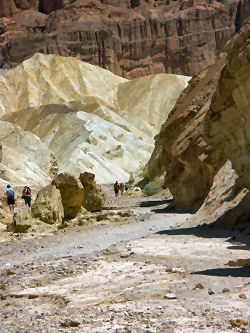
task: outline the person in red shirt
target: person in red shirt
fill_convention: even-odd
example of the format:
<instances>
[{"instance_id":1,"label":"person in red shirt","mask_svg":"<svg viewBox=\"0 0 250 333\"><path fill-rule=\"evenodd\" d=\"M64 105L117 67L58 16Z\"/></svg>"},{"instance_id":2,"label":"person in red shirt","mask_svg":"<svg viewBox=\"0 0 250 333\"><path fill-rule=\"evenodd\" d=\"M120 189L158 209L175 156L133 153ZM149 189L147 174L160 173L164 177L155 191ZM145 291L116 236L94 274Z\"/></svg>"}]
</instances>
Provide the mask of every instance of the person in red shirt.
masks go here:
<instances>
[{"instance_id":1,"label":"person in red shirt","mask_svg":"<svg viewBox=\"0 0 250 333\"><path fill-rule=\"evenodd\" d=\"M115 198L116 197L120 196L119 195L119 189L120 189L118 181L116 181L114 185Z\"/></svg>"},{"instance_id":2,"label":"person in red shirt","mask_svg":"<svg viewBox=\"0 0 250 333\"><path fill-rule=\"evenodd\" d=\"M120 188L121 196L123 196L125 188L125 187L124 183L120 183Z\"/></svg>"}]
</instances>

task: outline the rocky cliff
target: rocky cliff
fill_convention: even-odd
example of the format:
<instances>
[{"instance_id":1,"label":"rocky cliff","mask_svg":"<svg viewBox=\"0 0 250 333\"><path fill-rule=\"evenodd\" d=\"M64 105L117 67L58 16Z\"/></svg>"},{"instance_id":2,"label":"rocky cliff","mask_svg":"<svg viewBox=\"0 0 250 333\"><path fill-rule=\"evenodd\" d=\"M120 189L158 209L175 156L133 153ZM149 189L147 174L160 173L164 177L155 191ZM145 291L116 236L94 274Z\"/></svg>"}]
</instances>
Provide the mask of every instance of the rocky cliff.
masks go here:
<instances>
[{"instance_id":1,"label":"rocky cliff","mask_svg":"<svg viewBox=\"0 0 250 333\"><path fill-rule=\"evenodd\" d=\"M73 56L92 64L100 66L126 78L134 78L150 74L165 73L192 75L211 63L227 41L237 32L250 12L250 0L157 0L61 0L2 0L0 4L0 67L7 68L17 65L37 52L48 54L52 53L67 56Z\"/></svg>"},{"instance_id":2,"label":"rocky cliff","mask_svg":"<svg viewBox=\"0 0 250 333\"><path fill-rule=\"evenodd\" d=\"M161 125L167 118L181 92L187 85L190 78L177 75L160 74L136 79L129 81L101 68L83 62L74 58L51 55L35 54L33 57L11 70L3 72L0 76L0 103L1 129L0 142L3 142L0 176L3 180L9 181L34 183L43 185L49 182L57 164L59 172L70 172L77 176L83 171L95 172L97 183L109 183L118 180L127 181L131 172L143 166L149 159L153 149L153 137L159 130Z\"/></svg>"},{"instance_id":3,"label":"rocky cliff","mask_svg":"<svg viewBox=\"0 0 250 333\"><path fill-rule=\"evenodd\" d=\"M187 88L181 95L175 107L157 137L154 152L148 166L150 178L166 171L165 186L169 187L175 198L175 207L179 209L188 210L192 209L197 210L202 205L198 213L206 221L217 218L222 215L226 214L228 223L233 224L238 216L243 216L246 220L250 215L249 188L250 184L250 156L249 152L250 138L250 66L249 62L250 56L250 21L241 30L226 46L218 57L215 63L193 77Z\"/></svg>"}]
</instances>

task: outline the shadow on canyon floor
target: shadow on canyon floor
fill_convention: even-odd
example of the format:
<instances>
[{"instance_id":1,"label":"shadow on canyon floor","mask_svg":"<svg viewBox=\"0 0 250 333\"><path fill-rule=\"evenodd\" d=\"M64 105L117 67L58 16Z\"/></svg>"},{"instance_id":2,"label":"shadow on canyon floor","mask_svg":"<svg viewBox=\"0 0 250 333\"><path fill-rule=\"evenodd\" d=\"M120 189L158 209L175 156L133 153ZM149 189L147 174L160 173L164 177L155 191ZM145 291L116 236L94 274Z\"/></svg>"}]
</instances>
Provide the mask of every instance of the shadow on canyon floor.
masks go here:
<instances>
[{"instance_id":1,"label":"shadow on canyon floor","mask_svg":"<svg viewBox=\"0 0 250 333\"><path fill-rule=\"evenodd\" d=\"M229 249L236 250L245 250L250 251L250 246L246 245L232 245L234 246L230 246L226 247Z\"/></svg>"},{"instance_id":2,"label":"shadow on canyon floor","mask_svg":"<svg viewBox=\"0 0 250 333\"><path fill-rule=\"evenodd\" d=\"M144 201L140 202L140 207L150 207L163 206L161 205L167 204L168 205L164 207L154 208L150 211L158 214L175 214L173 213L179 214L183 214L194 213L194 211L185 211L176 209L173 205L174 201L173 199L165 199L163 200L158 200Z\"/></svg>"},{"instance_id":3,"label":"shadow on canyon floor","mask_svg":"<svg viewBox=\"0 0 250 333\"><path fill-rule=\"evenodd\" d=\"M184 210L179 210L174 208L170 202L169 206L163 208L159 208L153 209L151 211L157 214L193 214L196 212L189 210L190 211Z\"/></svg>"},{"instance_id":4,"label":"shadow on canyon floor","mask_svg":"<svg viewBox=\"0 0 250 333\"><path fill-rule=\"evenodd\" d=\"M224 268L208 269L201 271L192 272L191 274L201 275L218 276L222 276L241 277L250 277L250 265L248 265L246 266L234 268Z\"/></svg>"},{"instance_id":5,"label":"shadow on canyon floor","mask_svg":"<svg viewBox=\"0 0 250 333\"><path fill-rule=\"evenodd\" d=\"M250 250L250 237L243 233L236 232L228 230L222 228L222 224L213 223L213 224L187 228L174 229L168 230L163 230L156 233L156 234L161 235L166 235L170 236L179 235L193 235L198 237L211 238L226 238L225 242L234 243L240 243L242 244L232 245L228 246L229 249L236 250ZM244 277L250 277L250 265L246 265L246 266L234 268L222 268L208 269L201 271L192 272L191 274L195 274L217 276L221 276Z\"/></svg>"},{"instance_id":6,"label":"shadow on canyon floor","mask_svg":"<svg viewBox=\"0 0 250 333\"><path fill-rule=\"evenodd\" d=\"M163 200L158 200L144 201L140 202L140 207L153 207L162 205L168 203L172 203L173 201L173 199L165 199Z\"/></svg>"},{"instance_id":7,"label":"shadow on canyon floor","mask_svg":"<svg viewBox=\"0 0 250 333\"><path fill-rule=\"evenodd\" d=\"M250 250L250 236L245 234L244 232L231 231L223 227L222 223L216 223L216 222L208 225L204 224L205 225L199 225L195 227L164 230L157 232L157 234L164 235L164 234L169 235L193 235L198 237L211 238L228 238L226 241L230 243L237 243L238 242L243 244L235 244L236 246L231 245L231 249L243 249ZM238 246L240 245L240 248Z\"/></svg>"}]
</instances>

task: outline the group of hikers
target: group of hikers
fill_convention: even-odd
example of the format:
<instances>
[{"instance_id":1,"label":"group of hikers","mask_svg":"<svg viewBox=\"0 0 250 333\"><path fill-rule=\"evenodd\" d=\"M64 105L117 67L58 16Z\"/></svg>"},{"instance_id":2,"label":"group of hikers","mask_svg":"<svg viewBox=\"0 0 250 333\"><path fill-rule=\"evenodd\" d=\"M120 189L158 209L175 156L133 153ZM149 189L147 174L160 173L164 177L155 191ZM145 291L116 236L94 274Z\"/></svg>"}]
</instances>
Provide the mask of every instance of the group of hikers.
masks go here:
<instances>
[{"instance_id":1,"label":"group of hikers","mask_svg":"<svg viewBox=\"0 0 250 333\"><path fill-rule=\"evenodd\" d=\"M14 213L15 197L15 192L13 188L8 183L7 187L4 192L6 196L9 209L11 213ZM123 196L124 194L129 188L130 187L128 182L125 183L116 181L114 185L114 187L115 197L119 197L119 195ZM25 205L29 207L31 207L31 190L29 185L25 185L23 190L22 193L22 199L24 199Z\"/></svg>"},{"instance_id":2,"label":"group of hikers","mask_svg":"<svg viewBox=\"0 0 250 333\"><path fill-rule=\"evenodd\" d=\"M15 192L13 188L8 184L7 187L4 192L6 196L8 205L11 213L14 213L15 197ZM22 193L22 199L24 199L25 205L29 207L31 207L31 190L29 185L25 185L23 190Z\"/></svg>"},{"instance_id":3,"label":"group of hikers","mask_svg":"<svg viewBox=\"0 0 250 333\"><path fill-rule=\"evenodd\" d=\"M115 197L119 197L119 193L122 197L126 191L129 189L129 184L128 182L124 183L123 182L119 183L118 182L117 180L114 185L114 187Z\"/></svg>"}]
</instances>

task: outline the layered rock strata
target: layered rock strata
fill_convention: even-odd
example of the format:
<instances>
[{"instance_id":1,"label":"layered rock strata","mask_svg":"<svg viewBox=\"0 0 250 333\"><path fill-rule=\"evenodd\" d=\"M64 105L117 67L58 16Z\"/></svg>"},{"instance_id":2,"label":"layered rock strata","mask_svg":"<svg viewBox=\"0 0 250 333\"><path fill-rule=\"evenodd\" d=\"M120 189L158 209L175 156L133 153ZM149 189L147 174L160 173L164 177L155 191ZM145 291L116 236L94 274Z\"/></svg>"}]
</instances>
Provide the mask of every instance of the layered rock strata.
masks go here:
<instances>
[{"instance_id":1,"label":"layered rock strata","mask_svg":"<svg viewBox=\"0 0 250 333\"><path fill-rule=\"evenodd\" d=\"M149 159L153 149L153 138L173 107L182 90L186 87L190 77L162 74L136 79L129 81L101 68L85 63L73 58L68 58L52 55L36 54L30 59L11 70L5 72L0 75L0 113L2 120L2 128L3 144L14 141L7 136L17 137L21 131L30 136L30 142L29 149L24 148L21 140L16 147L20 153L21 149L26 157L16 157L16 164L7 162L10 171L0 176L3 180L21 183L29 182L44 185L49 183L57 171L53 163L58 164L58 172L70 172L78 177L82 172L87 171L96 174L96 182L101 183L110 183L116 180L125 181L129 179L130 172L142 167ZM37 164L42 171L36 172L40 178L32 174L33 170L32 163ZM7 168L5 161L7 157L7 151L3 150L2 168ZM11 177L14 173L20 177ZM9 128L15 133L9 133ZM29 159L29 166L25 161Z\"/></svg>"},{"instance_id":2,"label":"layered rock strata","mask_svg":"<svg viewBox=\"0 0 250 333\"><path fill-rule=\"evenodd\" d=\"M165 186L169 188L175 197L175 208L183 210L200 209L198 213L200 220L210 221L226 215L228 222L232 226L238 218L246 221L249 217L250 159L249 149L250 141L250 66L249 62L250 48L250 21L242 29L225 47L215 63L198 74L191 80L187 89L183 92L156 140L155 149L148 166L148 171L151 178L166 171Z\"/></svg>"},{"instance_id":3,"label":"layered rock strata","mask_svg":"<svg viewBox=\"0 0 250 333\"><path fill-rule=\"evenodd\" d=\"M120 1L112 0L55 0L51 1L41 0L3 0L0 5L0 67L7 68L14 66L38 52L48 54L53 53L65 56L73 56L90 63L100 66L126 78L134 78L150 74L171 73L186 75L192 75L214 61L216 56L225 44L239 29L250 12L250 0L223 0L219 1L211 0L157 0L124 0Z\"/></svg>"}]
</instances>

